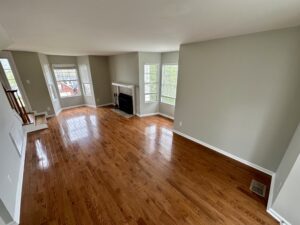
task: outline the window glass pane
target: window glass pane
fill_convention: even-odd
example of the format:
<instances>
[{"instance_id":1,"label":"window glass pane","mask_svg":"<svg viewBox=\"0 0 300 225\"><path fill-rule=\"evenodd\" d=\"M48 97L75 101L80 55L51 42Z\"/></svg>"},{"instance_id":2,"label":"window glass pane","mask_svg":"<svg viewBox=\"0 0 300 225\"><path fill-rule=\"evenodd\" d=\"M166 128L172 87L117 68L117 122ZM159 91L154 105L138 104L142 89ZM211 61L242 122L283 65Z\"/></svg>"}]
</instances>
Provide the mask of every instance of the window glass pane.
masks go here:
<instances>
[{"instance_id":1,"label":"window glass pane","mask_svg":"<svg viewBox=\"0 0 300 225\"><path fill-rule=\"evenodd\" d=\"M158 93L158 84L156 83L151 83L149 84L145 84L145 94L152 93Z\"/></svg>"},{"instance_id":2,"label":"window glass pane","mask_svg":"<svg viewBox=\"0 0 300 225\"><path fill-rule=\"evenodd\" d=\"M77 74L77 70L75 68L73 69L54 69L54 72L58 88L59 92L61 97L65 97L76 96L81 94L80 91L79 83Z\"/></svg>"},{"instance_id":3,"label":"window glass pane","mask_svg":"<svg viewBox=\"0 0 300 225\"><path fill-rule=\"evenodd\" d=\"M161 102L174 105L175 103L176 94L177 84L178 69L178 65L163 65L162 74L161 94Z\"/></svg>"},{"instance_id":4,"label":"window glass pane","mask_svg":"<svg viewBox=\"0 0 300 225\"><path fill-rule=\"evenodd\" d=\"M158 84L158 68L159 68L157 64L147 64L145 65L144 66L144 88L145 98L145 102L154 101L158 101L158 91L159 93Z\"/></svg>"},{"instance_id":5,"label":"window glass pane","mask_svg":"<svg viewBox=\"0 0 300 225\"><path fill-rule=\"evenodd\" d=\"M0 62L2 66L6 77L11 90L17 90L17 93L20 98L21 101L24 106L25 106L25 104L20 91L18 85L16 81L12 70L8 59L4 58L0 58Z\"/></svg>"},{"instance_id":6,"label":"window glass pane","mask_svg":"<svg viewBox=\"0 0 300 225\"><path fill-rule=\"evenodd\" d=\"M158 94L145 94L145 102L154 102L158 101Z\"/></svg>"},{"instance_id":7,"label":"window glass pane","mask_svg":"<svg viewBox=\"0 0 300 225\"><path fill-rule=\"evenodd\" d=\"M161 100L161 102L168 104L175 105L176 98L175 100L175 98L163 97L162 95Z\"/></svg>"}]
</instances>

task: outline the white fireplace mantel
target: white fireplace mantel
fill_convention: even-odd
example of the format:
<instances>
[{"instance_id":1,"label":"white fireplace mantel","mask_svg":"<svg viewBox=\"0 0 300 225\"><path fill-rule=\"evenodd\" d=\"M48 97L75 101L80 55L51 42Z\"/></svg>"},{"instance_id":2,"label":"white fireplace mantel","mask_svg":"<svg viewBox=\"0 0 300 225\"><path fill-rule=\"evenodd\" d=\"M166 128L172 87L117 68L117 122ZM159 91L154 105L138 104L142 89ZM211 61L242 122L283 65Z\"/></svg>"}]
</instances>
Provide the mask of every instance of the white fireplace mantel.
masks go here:
<instances>
[{"instance_id":1,"label":"white fireplace mantel","mask_svg":"<svg viewBox=\"0 0 300 225\"><path fill-rule=\"evenodd\" d=\"M133 113L135 116L136 112L136 105L135 98L136 100L135 93L135 85L133 84L129 84L123 83L113 82L112 85L113 86L117 87L117 95L119 95L120 91L120 87L122 88L126 88L131 90L133 105Z\"/></svg>"}]
</instances>

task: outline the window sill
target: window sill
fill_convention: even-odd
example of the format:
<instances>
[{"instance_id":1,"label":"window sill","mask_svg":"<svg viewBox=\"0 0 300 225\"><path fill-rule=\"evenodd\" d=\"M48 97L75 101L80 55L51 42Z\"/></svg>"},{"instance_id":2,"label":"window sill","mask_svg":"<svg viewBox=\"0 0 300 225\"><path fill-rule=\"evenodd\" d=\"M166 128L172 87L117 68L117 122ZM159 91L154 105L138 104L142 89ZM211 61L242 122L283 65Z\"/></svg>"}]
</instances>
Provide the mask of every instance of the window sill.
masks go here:
<instances>
[{"instance_id":1,"label":"window sill","mask_svg":"<svg viewBox=\"0 0 300 225\"><path fill-rule=\"evenodd\" d=\"M65 97L60 96L60 99L64 99L77 97L81 97L83 95L75 95L73 96L63 96Z\"/></svg>"},{"instance_id":2,"label":"window sill","mask_svg":"<svg viewBox=\"0 0 300 225\"><path fill-rule=\"evenodd\" d=\"M160 102L160 104L165 104L166 105L175 107L175 103L174 105L172 104L167 103L163 102Z\"/></svg>"}]
</instances>

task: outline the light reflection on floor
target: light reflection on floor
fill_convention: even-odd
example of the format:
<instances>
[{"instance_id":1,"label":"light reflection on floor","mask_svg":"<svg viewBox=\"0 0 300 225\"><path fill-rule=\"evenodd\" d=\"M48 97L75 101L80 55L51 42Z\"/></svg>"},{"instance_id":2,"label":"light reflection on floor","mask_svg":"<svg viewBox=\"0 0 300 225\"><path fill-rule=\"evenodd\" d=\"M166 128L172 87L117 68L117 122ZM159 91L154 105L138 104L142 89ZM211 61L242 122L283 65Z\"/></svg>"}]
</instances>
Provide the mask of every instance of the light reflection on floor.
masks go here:
<instances>
[{"instance_id":1,"label":"light reflection on floor","mask_svg":"<svg viewBox=\"0 0 300 225\"><path fill-rule=\"evenodd\" d=\"M38 157L39 163L39 168L42 169L47 169L49 166L49 161L46 153L45 152L44 148L43 150L43 146L40 141L41 140L36 140L35 142L36 152Z\"/></svg>"},{"instance_id":2,"label":"light reflection on floor","mask_svg":"<svg viewBox=\"0 0 300 225\"><path fill-rule=\"evenodd\" d=\"M163 127L160 128L161 135L159 137L160 141L159 139L160 144L162 147L160 149L161 154L165 157L166 160L171 161L172 157L172 150L173 142L173 138L171 138L169 137L174 135L173 134L171 130Z\"/></svg>"}]
</instances>

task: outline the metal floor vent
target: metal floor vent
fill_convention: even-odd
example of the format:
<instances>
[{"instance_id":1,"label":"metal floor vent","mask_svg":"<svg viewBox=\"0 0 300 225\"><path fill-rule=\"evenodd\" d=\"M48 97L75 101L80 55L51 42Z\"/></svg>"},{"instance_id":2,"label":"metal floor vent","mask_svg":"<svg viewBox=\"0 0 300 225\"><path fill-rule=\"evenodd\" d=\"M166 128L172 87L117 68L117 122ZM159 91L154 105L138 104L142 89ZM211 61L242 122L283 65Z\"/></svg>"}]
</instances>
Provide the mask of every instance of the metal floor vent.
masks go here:
<instances>
[{"instance_id":1,"label":"metal floor vent","mask_svg":"<svg viewBox=\"0 0 300 225\"><path fill-rule=\"evenodd\" d=\"M262 197L265 197L266 191L266 185L264 185L264 184L257 181L253 179L252 179L250 187L250 190L256 194Z\"/></svg>"}]
</instances>

